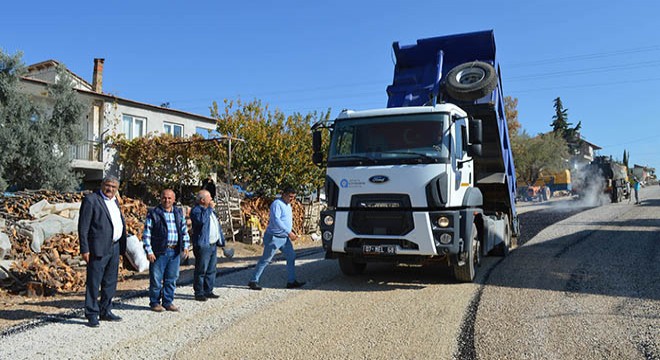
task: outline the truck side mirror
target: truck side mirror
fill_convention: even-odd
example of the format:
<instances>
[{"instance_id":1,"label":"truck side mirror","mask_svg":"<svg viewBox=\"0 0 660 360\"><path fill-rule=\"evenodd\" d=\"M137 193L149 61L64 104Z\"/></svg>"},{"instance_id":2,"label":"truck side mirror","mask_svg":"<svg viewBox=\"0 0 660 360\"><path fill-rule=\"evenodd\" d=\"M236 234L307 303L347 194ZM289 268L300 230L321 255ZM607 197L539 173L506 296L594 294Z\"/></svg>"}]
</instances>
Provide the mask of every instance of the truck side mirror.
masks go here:
<instances>
[{"instance_id":1,"label":"truck side mirror","mask_svg":"<svg viewBox=\"0 0 660 360\"><path fill-rule=\"evenodd\" d=\"M468 156L472 157L477 156L481 156L482 154L482 145L480 144L469 144L467 150Z\"/></svg>"},{"instance_id":2,"label":"truck side mirror","mask_svg":"<svg viewBox=\"0 0 660 360\"><path fill-rule=\"evenodd\" d=\"M312 161L316 166L321 167L323 163L324 158L321 150L322 140L322 135L320 131L313 131L312 134L312 149L313 147Z\"/></svg>"},{"instance_id":3,"label":"truck side mirror","mask_svg":"<svg viewBox=\"0 0 660 360\"><path fill-rule=\"evenodd\" d=\"M313 134L312 141L313 152L316 153L321 151L322 139L321 135L322 135L320 131L313 131L312 136Z\"/></svg>"},{"instance_id":4,"label":"truck side mirror","mask_svg":"<svg viewBox=\"0 0 660 360\"><path fill-rule=\"evenodd\" d=\"M482 129L482 120L480 119L473 119L469 121L470 144L476 145L478 144L482 144L483 140Z\"/></svg>"}]
</instances>

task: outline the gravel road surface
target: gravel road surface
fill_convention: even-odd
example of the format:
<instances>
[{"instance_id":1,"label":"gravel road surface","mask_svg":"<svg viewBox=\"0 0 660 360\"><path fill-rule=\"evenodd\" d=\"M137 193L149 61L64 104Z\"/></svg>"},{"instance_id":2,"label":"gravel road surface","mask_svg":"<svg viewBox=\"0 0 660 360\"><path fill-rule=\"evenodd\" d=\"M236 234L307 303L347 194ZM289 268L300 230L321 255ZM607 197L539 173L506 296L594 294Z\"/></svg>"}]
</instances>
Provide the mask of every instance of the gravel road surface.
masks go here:
<instances>
[{"instance_id":1,"label":"gravel road surface","mask_svg":"<svg viewBox=\"0 0 660 360\"><path fill-rule=\"evenodd\" d=\"M250 291L246 286L253 268L225 273L216 280L218 299L196 303L190 286L178 287L175 302L182 312L152 313L148 307L148 298L137 297L118 300L115 312L125 319L117 323L102 322L99 328L87 328L82 316L56 316L13 328L0 338L0 359L206 359L298 359L321 358L358 359L452 359L658 359L660 331L660 220L657 216L660 205L660 187L642 189L643 204L610 204L596 208L574 208L571 201L557 201L539 205L521 204L522 245L506 258L487 257L474 284L456 284L448 270L438 267L369 266L365 275L348 278L341 274L335 261L323 260L321 251L307 250L297 262L298 278L308 282L304 289L286 290L284 262L272 263L262 278L263 291Z\"/></svg>"}]
</instances>

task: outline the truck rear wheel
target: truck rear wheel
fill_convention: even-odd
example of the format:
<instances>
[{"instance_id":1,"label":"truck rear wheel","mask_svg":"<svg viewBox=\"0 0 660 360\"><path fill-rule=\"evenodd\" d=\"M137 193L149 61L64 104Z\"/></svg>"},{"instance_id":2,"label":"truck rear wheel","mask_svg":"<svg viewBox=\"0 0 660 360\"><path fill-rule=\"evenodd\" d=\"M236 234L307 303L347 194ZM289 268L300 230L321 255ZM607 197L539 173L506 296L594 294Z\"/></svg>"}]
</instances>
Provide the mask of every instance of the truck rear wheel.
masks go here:
<instances>
[{"instance_id":1,"label":"truck rear wheel","mask_svg":"<svg viewBox=\"0 0 660 360\"><path fill-rule=\"evenodd\" d=\"M352 257L348 256L340 256L338 259L340 269L344 275L353 276L363 273L366 267L366 263L356 262Z\"/></svg>"},{"instance_id":2,"label":"truck rear wheel","mask_svg":"<svg viewBox=\"0 0 660 360\"><path fill-rule=\"evenodd\" d=\"M461 64L453 68L447 75L445 86L447 93L454 99L466 101L474 101L487 95L493 91L497 86L497 75L494 67L488 63L479 61L474 61Z\"/></svg>"},{"instance_id":3,"label":"truck rear wheel","mask_svg":"<svg viewBox=\"0 0 660 360\"><path fill-rule=\"evenodd\" d=\"M481 264L481 249L478 237L477 228L474 223L472 226L472 242L471 240L472 248L467 253L467 257L463 265L457 264L453 264L454 278L460 282L472 282L476 275L476 268Z\"/></svg>"}]
</instances>

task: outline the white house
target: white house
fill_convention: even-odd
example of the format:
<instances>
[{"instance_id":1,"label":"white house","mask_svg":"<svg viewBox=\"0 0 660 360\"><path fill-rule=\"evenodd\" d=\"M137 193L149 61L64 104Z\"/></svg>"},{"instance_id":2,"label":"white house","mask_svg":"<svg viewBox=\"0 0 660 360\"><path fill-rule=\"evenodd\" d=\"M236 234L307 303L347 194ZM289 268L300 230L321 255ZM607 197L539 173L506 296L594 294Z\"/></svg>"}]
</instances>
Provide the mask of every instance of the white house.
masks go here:
<instances>
[{"instance_id":1,"label":"white house","mask_svg":"<svg viewBox=\"0 0 660 360\"><path fill-rule=\"evenodd\" d=\"M207 136L216 129L216 119L209 117L154 105L148 104L103 93L102 88L104 59L94 59L93 79L91 84L73 72L69 71L80 100L88 109L81 120L82 127L87 139L81 146L71 147L72 165L75 169L84 173L84 182L90 186L102 179L106 174L117 175L117 169L113 161L114 153L103 142L106 135L114 133L122 133L130 139L152 133L169 133L175 136L187 136L197 133ZM55 82L57 76L56 67L59 63L53 59L28 66L28 72L21 80L22 90L38 99L47 102L47 84Z\"/></svg>"}]
</instances>

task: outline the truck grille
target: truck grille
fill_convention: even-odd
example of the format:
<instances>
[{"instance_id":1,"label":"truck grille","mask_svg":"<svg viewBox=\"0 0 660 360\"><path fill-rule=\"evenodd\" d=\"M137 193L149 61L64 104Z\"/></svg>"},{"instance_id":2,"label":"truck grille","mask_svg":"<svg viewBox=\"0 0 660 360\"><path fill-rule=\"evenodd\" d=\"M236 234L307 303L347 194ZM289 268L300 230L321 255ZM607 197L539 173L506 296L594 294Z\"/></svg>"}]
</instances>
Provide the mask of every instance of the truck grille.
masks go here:
<instances>
[{"instance_id":1,"label":"truck grille","mask_svg":"<svg viewBox=\"0 0 660 360\"><path fill-rule=\"evenodd\" d=\"M404 235L412 231L414 227L409 196L405 194L370 194L368 195L354 195L351 199L351 209L348 220L348 226L354 233L362 235L394 235L399 236Z\"/></svg>"}]
</instances>

